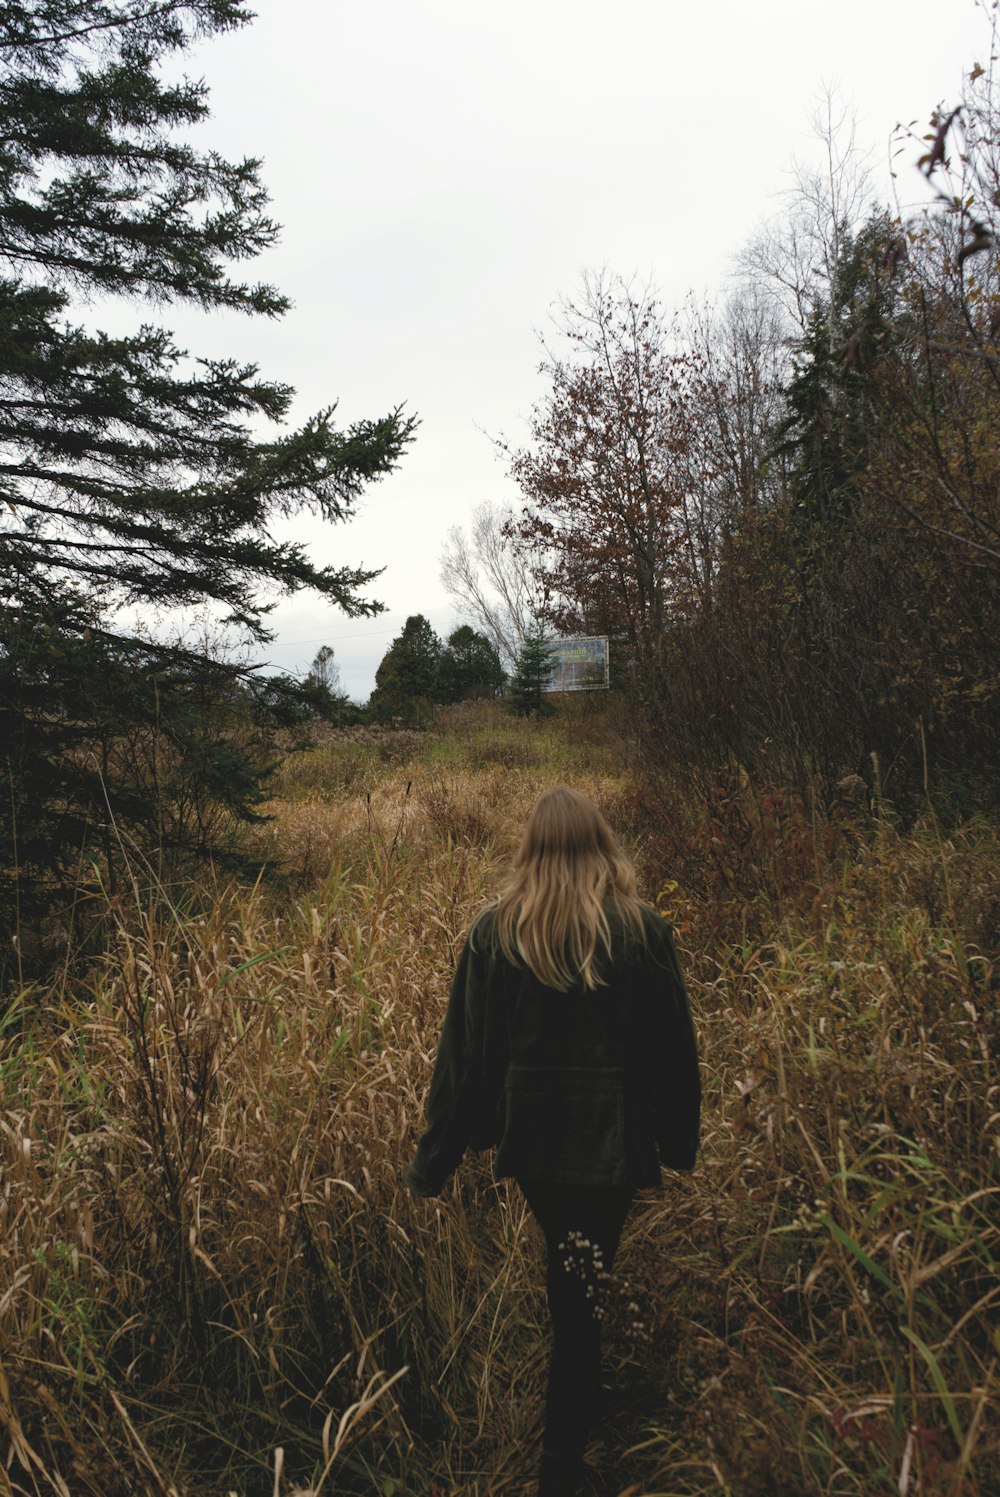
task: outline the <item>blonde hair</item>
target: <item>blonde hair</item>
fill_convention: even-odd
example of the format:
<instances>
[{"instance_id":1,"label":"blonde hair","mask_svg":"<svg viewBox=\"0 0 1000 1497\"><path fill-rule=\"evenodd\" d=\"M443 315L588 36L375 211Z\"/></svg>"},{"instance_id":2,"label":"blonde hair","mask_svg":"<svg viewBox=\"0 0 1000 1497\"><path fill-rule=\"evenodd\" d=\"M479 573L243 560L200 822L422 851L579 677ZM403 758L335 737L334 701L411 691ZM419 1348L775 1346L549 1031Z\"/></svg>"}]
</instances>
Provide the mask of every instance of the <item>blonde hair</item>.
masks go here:
<instances>
[{"instance_id":1,"label":"blonde hair","mask_svg":"<svg viewBox=\"0 0 1000 1497\"><path fill-rule=\"evenodd\" d=\"M581 981L586 990L606 985L599 958L612 956L611 913L618 916L622 935L631 932L645 941L641 902L637 896L635 871L603 816L584 793L562 786L543 794L532 809L512 870L495 903L495 933L504 956L513 963L526 965L542 984L564 992Z\"/></svg>"}]
</instances>

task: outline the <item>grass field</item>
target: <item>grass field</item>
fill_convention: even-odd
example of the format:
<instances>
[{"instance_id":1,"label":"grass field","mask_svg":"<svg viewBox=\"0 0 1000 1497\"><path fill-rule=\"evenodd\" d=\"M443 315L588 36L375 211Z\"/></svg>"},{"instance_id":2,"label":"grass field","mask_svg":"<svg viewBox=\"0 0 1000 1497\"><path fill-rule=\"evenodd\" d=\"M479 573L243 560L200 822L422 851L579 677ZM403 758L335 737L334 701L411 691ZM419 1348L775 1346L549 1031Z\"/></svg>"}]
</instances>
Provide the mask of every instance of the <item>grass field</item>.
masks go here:
<instances>
[{"instance_id":1,"label":"grass field","mask_svg":"<svg viewBox=\"0 0 1000 1497\"><path fill-rule=\"evenodd\" d=\"M993 1494L1000 1490L1000 1102L995 934L1000 925L1000 836L988 824L942 833L932 814L903 834L887 808L845 802L822 820L787 791L751 786L706 807L640 782L611 720L593 707L540 725L516 723L491 705L450 710L431 733L333 732L282 766L268 823L251 834L271 871L251 886L211 878L151 889L137 858L134 896L107 900L97 882L81 892L110 928L105 952L84 962L69 950L51 982L18 992L0 1020L0 1493L117 1494L421 1494L510 1497L530 1491L540 1432L547 1329L538 1235L516 1188L493 1180L488 1156L471 1155L438 1201L415 1200L400 1182L416 1137L453 962L471 918L493 889L535 796L552 783L573 783L595 798L636 858L644 894L674 921L688 976L706 1086L702 1152L696 1171L642 1197L627 1225L618 1268L649 1332L638 1336L622 1310L607 1328L605 1400L590 1453L610 1495Z\"/></svg>"}]
</instances>

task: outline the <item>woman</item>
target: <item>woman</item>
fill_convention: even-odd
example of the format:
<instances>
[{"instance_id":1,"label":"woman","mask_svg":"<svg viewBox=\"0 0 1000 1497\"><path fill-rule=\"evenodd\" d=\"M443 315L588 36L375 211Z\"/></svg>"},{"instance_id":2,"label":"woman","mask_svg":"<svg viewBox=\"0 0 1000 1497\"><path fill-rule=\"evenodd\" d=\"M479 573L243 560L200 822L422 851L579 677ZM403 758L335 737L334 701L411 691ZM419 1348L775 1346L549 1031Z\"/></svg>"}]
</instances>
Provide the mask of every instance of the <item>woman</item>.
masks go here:
<instances>
[{"instance_id":1,"label":"woman","mask_svg":"<svg viewBox=\"0 0 1000 1497\"><path fill-rule=\"evenodd\" d=\"M598 809L579 791L560 787L543 794L531 812L511 876L498 897L473 923L455 974L427 1104L427 1126L405 1178L411 1191L436 1196L468 1148L496 1147L495 1174L516 1178L544 1235L547 1249L547 1292L553 1333L538 1497L570 1497L579 1490L585 1441L600 1380L600 1323L609 1277L626 1215L637 1188L661 1185L660 1166L691 1170L698 1144L700 1090L695 1043L683 981L668 924L637 897L635 873Z\"/></svg>"}]
</instances>

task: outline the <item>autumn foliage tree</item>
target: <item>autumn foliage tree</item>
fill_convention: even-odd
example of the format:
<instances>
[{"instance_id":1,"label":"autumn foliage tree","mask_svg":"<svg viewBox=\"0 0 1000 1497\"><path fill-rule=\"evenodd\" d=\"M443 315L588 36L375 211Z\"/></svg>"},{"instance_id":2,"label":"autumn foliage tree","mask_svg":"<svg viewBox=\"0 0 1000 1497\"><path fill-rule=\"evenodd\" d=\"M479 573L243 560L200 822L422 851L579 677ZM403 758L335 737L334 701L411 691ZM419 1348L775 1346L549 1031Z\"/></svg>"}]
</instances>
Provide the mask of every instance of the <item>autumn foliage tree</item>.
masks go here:
<instances>
[{"instance_id":1,"label":"autumn foliage tree","mask_svg":"<svg viewBox=\"0 0 1000 1497\"><path fill-rule=\"evenodd\" d=\"M840 776L860 775L915 807L934 773L942 794L990 793L988 766L1000 750L997 563L1000 298L993 224L970 214L967 202L907 223L880 209L859 224L840 224L828 275L811 285L800 334L789 348L753 283L718 315L699 316L681 333L621 282L591 281L565 323L570 352L547 363L552 389L534 412L530 444L510 456L525 501L515 534L540 548L548 620L564 631L620 632L629 642L646 758L699 775L704 785L790 778L807 794L830 793ZM994 170L980 122L978 181Z\"/></svg>"},{"instance_id":2,"label":"autumn foliage tree","mask_svg":"<svg viewBox=\"0 0 1000 1497\"><path fill-rule=\"evenodd\" d=\"M529 444L520 448L504 447L525 505L511 532L539 554L546 618L564 633L622 633L636 652L649 653L663 632L670 609L694 580L682 533L686 469L693 457L693 411L705 388L697 357L671 351L656 298L617 279L587 278L579 301L565 305L562 352L545 351L550 390L533 410Z\"/></svg>"}]
</instances>

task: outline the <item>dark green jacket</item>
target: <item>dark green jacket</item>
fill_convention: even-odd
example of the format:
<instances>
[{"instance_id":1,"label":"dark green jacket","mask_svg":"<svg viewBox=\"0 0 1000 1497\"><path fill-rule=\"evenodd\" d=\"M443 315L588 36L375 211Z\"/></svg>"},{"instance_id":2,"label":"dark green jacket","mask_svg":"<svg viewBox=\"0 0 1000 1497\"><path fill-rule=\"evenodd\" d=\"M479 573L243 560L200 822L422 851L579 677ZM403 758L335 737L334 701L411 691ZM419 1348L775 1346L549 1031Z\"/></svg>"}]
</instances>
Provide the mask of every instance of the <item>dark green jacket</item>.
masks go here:
<instances>
[{"instance_id":1,"label":"dark green jacket","mask_svg":"<svg viewBox=\"0 0 1000 1497\"><path fill-rule=\"evenodd\" d=\"M687 997L669 925L648 907L643 911L646 941L618 936L606 986L588 992L581 985L564 994L543 985L525 968L508 963L495 943L493 910L479 917L466 941L454 977L426 1108L427 1126L405 1178L409 1189L425 1197L438 1194L467 1149L496 1148L495 1175L569 1184L654 1186L660 1183L660 1165L687 1170L693 1167L698 1144L700 1089L696 1048Z\"/></svg>"}]
</instances>

